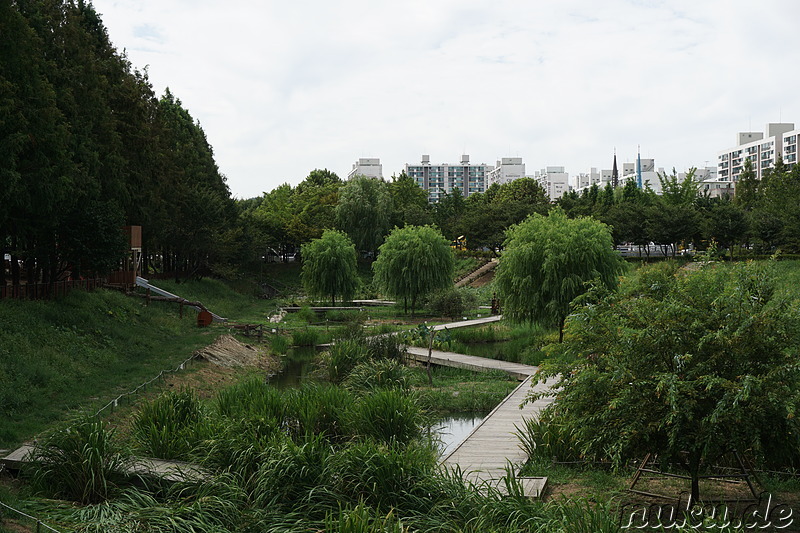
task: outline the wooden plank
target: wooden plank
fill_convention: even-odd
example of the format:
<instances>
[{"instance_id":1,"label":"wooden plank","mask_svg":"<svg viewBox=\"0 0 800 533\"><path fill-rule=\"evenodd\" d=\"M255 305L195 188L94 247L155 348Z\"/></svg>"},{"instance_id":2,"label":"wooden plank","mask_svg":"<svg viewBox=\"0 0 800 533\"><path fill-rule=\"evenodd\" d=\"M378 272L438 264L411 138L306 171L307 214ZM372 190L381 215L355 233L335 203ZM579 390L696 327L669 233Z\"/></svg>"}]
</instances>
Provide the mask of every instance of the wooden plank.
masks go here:
<instances>
[{"instance_id":1,"label":"wooden plank","mask_svg":"<svg viewBox=\"0 0 800 533\"><path fill-rule=\"evenodd\" d=\"M520 446L516 433L517 427L522 427L526 418L538 418L542 409L552 402L552 398L547 398L528 403L524 407L519 408L531 390L546 392L551 386L546 383L537 383L532 389L531 384L533 377L529 376L510 394L454 449L442 460L442 464L452 468L458 466L466 475L467 479L477 483L487 483L499 489L503 490L502 479L506 474L506 468L510 465L515 469L521 467L528 458ZM543 493L547 479L539 477L522 480L523 490L530 497L539 497Z\"/></svg>"},{"instance_id":2,"label":"wooden plank","mask_svg":"<svg viewBox=\"0 0 800 533\"><path fill-rule=\"evenodd\" d=\"M195 464L173 460L169 461L151 458L134 458L131 463L123 472L129 475L135 475L156 477L171 482L196 481L206 479L211 476L210 472ZM34 449L34 445L24 445L3 458L0 458L0 463L13 470L18 470L31 461Z\"/></svg>"},{"instance_id":3,"label":"wooden plank","mask_svg":"<svg viewBox=\"0 0 800 533\"><path fill-rule=\"evenodd\" d=\"M431 363L443 366L447 366L467 369L475 371L479 371L498 370L506 372L522 380L534 374L538 371L538 367L516 363L511 363L505 361L435 350L431 353ZM428 352L427 348L412 347L407 347L406 352L419 362L427 362L428 358Z\"/></svg>"}]
</instances>

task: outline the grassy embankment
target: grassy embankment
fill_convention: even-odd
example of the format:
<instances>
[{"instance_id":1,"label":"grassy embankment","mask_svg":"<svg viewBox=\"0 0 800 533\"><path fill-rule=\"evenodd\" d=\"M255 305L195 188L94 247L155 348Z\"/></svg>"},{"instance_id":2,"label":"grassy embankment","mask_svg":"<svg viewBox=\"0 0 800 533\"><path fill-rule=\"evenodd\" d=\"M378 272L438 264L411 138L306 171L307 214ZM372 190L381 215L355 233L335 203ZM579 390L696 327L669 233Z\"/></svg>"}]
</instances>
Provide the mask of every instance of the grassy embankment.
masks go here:
<instances>
[{"instance_id":1,"label":"grassy embankment","mask_svg":"<svg viewBox=\"0 0 800 533\"><path fill-rule=\"evenodd\" d=\"M196 327L195 312L187 309L182 320L175 304L154 301L148 306L143 299L129 297L115 291L99 290L92 293L74 291L65 297L50 301L0 301L0 447L9 447L31 438L49 426L68 417L75 412L97 409L117 395L128 391L166 369L173 369L200 347L211 343L221 332L219 328L200 329ZM258 303L255 298L231 291L225 284L211 279L178 285L163 281L163 287L191 300L199 300L220 315L254 314Z\"/></svg>"}]
</instances>

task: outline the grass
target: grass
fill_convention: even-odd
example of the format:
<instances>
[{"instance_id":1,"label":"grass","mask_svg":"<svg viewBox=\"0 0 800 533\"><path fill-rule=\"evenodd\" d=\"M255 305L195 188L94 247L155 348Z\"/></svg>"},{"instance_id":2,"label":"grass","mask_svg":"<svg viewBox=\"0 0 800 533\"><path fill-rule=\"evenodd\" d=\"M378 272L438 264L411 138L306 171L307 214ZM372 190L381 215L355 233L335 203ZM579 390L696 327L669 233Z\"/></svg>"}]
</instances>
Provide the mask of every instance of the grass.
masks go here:
<instances>
[{"instance_id":1,"label":"grass","mask_svg":"<svg viewBox=\"0 0 800 533\"><path fill-rule=\"evenodd\" d=\"M505 373L500 371L484 372L474 372L462 369L445 367L432 367L431 372L433 385L429 387L426 371L422 368L414 368L414 373L411 380L411 386L419 393L419 400L424 407L431 412L442 413L487 412L493 408L520 384Z\"/></svg>"},{"instance_id":2,"label":"grass","mask_svg":"<svg viewBox=\"0 0 800 533\"><path fill-rule=\"evenodd\" d=\"M37 448L36 455L39 462L30 464L33 470L33 486L43 493L77 501L85 504L102 502L113 495L119 483L123 481L123 471L129 460L115 437L113 430L108 430L103 422L97 418L83 417L66 427L63 427L49 434Z\"/></svg>"},{"instance_id":3,"label":"grass","mask_svg":"<svg viewBox=\"0 0 800 533\"><path fill-rule=\"evenodd\" d=\"M200 347L211 343L220 331L214 328L197 329L192 312L179 319L177 307L154 303L148 306L143 301L112 291L98 290L92 293L74 291L65 297L52 301L30 301L0 300L0 447L10 447L32 437L77 411L96 409L121 392L125 392L150 379L162 369L173 368Z\"/></svg>"}]
</instances>

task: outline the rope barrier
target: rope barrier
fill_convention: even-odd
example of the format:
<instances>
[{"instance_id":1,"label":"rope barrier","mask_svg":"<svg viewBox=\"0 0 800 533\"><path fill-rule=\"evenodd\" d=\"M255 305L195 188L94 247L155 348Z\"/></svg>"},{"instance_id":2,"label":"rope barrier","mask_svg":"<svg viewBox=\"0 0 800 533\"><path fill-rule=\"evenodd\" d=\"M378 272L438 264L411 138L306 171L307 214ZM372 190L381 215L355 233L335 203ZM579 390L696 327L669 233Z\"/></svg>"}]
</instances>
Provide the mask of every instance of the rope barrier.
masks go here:
<instances>
[{"instance_id":1,"label":"rope barrier","mask_svg":"<svg viewBox=\"0 0 800 533\"><path fill-rule=\"evenodd\" d=\"M0 501L0 506L1 506L23 517L36 522L36 532L39 533L43 528L48 531L51 531L57 533L61 533L60 531L44 523L39 519L24 512L14 508Z\"/></svg>"},{"instance_id":2,"label":"rope barrier","mask_svg":"<svg viewBox=\"0 0 800 533\"><path fill-rule=\"evenodd\" d=\"M119 403L124 397L131 396L138 393L142 389L146 387L160 378L167 374L176 373L184 369L186 365L194 359L195 355L193 354L182 362L173 370L168 370L170 369L160 371L158 375L148 381L141 384L131 391L119 395L110 401L104 406L99 409L95 414L95 416L99 416L105 409L117 407Z\"/></svg>"}]
</instances>

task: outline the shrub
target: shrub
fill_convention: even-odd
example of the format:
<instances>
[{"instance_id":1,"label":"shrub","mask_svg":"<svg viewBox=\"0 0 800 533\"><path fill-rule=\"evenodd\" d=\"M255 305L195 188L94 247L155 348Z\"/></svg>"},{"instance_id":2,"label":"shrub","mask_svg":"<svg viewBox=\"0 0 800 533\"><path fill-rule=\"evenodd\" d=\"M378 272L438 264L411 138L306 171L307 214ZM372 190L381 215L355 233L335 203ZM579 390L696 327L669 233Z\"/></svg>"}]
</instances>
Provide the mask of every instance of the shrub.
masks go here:
<instances>
[{"instance_id":1,"label":"shrub","mask_svg":"<svg viewBox=\"0 0 800 533\"><path fill-rule=\"evenodd\" d=\"M251 420L268 419L275 419L280 425L286 416L286 408L281 391L261 380L251 379L227 388L219 392L216 398L216 409L222 416L234 419L247 419Z\"/></svg>"},{"instance_id":2,"label":"shrub","mask_svg":"<svg viewBox=\"0 0 800 533\"><path fill-rule=\"evenodd\" d=\"M405 348L401 338L396 335L380 335L366 338L365 343L371 358L376 359L386 359L398 362L402 362L405 358Z\"/></svg>"},{"instance_id":3,"label":"shrub","mask_svg":"<svg viewBox=\"0 0 800 533\"><path fill-rule=\"evenodd\" d=\"M526 419L522 428L517 427L517 435L520 441L520 446L527 455L531 461L542 461L549 462L555 460L563 462L577 461L582 459L574 430L568 430L563 426L555 423L533 419Z\"/></svg>"},{"instance_id":4,"label":"shrub","mask_svg":"<svg viewBox=\"0 0 800 533\"><path fill-rule=\"evenodd\" d=\"M287 425L291 435L297 440L307 440L312 437L319 436L334 441L342 440L344 433L342 417L353 402L353 398L350 392L339 387L320 385L307 385L300 388L291 390L284 393L285 403L287 407Z\"/></svg>"},{"instance_id":5,"label":"shrub","mask_svg":"<svg viewBox=\"0 0 800 533\"><path fill-rule=\"evenodd\" d=\"M325 517L325 531L335 531L341 533L403 533L407 530L399 519L394 516L394 512L390 511L386 516L366 506L363 501L354 507L348 506L344 508L340 506L338 513L330 512Z\"/></svg>"},{"instance_id":6,"label":"shrub","mask_svg":"<svg viewBox=\"0 0 800 533\"><path fill-rule=\"evenodd\" d=\"M275 334L269 337L270 346L272 353L280 355L286 354L289 348L290 344L288 338L284 336Z\"/></svg>"},{"instance_id":7,"label":"shrub","mask_svg":"<svg viewBox=\"0 0 800 533\"><path fill-rule=\"evenodd\" d=\"M292 332L292 344L295 346L313 346L317 344L319 339L319 334L316 330L310 329L304 329Z\"/></svg>"},{"instance_id":8,"label":"shrub","mask_svg":"<svg viewBox=\"0 0 800 533\"><path fill-rule=\"evenodd\" d=\"M107 430L104 422L94 417L84 417L75 422L72 426L62 428L47 436L42 443L36 446L34 454L37 460L34 464L33 485L42 492L58 497L74 500L85 504L101 502L111 497L124 477L124 471L130 461L116 440L114 430Z\"/></svg>"},{"instance_id":9,"label":"shrub","mask_svg":"<svg viewBox=\"0 0 800 533\"><path fill-rule=\"evenodd\" d=\"M431 294L426 301L426 307L434 314L440 316L446 316L452 318L458 318L464 315L466 311L475 308L477 299L474 294L470 291L466 289L458 289L451 287Z\"/></svg>"},{"instance_id":10,"label":"shrub","mask_svg":"<svg viewBox=\"0 0 800 533\"><path fill-rule=\"evenodd\" d=\"M300 319L310 324L315 322L318 318L316 312L308 306L303 306L296 314Z\"/></svg>"},{"instance_id":11,"label":"shrub","mask_svg":"<svg viewBox=\"0 0 800 533\"><path fill-rule=\"evenodd\" d=\"M394 508L402 509L406 512L416 509L420 512L430 512L432 498L429 489L432 484L431 480L438 476L437 450L433 447L419 444L409 446L391 445L383 445L368 441L352 444L330 458L329 465L331 473L328 477L332 480L334 492L350 501L363 501L369 505L385 511Z\"/></svg>"}]
</instances>

